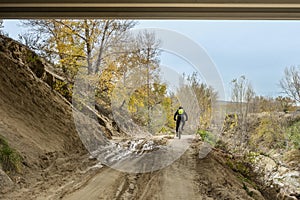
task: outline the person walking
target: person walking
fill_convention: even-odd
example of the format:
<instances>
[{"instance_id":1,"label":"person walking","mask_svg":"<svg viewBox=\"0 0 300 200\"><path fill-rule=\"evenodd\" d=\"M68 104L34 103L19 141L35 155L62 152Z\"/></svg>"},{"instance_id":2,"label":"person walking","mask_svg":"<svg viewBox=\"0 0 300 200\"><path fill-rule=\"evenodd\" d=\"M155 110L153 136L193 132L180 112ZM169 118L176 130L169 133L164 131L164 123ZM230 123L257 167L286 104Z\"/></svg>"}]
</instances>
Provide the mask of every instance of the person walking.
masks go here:
<instances>
[{"instance_id":1,"label":"person walking","mask_svg":"<svg viewBox=\"0 0 300 200\"><path fill-rule=\"evenodd\" d=\"M181 127L183 131L184 124L185 126L185 121L188 121L188 116L186 112L185 111L181 105L177 110L174 115L174 121L176 121L176 137L178 137L178 134L180 123L182 123L182 127Z\"/></svg>"}]
</instances>

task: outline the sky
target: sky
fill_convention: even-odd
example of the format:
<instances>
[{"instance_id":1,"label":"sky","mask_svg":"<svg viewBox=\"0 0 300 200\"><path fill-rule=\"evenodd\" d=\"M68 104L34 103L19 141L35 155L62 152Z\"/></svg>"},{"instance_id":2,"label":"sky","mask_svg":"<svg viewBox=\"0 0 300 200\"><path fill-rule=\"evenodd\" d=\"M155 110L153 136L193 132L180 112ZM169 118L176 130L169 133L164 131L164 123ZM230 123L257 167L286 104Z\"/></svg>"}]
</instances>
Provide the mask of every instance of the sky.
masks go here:
<instances>
[{"instance_id":1,"label":"sky","mask_svg":"<svg viewBox=\"0 0 300 200\"><path fill-rule=\"evenodd\" d=\"M243 75L250 81L257 95L275 97L279 95L283 95L279 86L279 82L283 75L285 68L291 66L298 66L300 63L300 21L240 21L236 20L232 21L220 20L139 20L136 28L156 28L172 30L181 34L198 44L204 50L215 66L221 77L225 90L226 100L230 100L230 83L232 79L237 78ZM167 65L173 65L179 67L183 71L191 67L191 64L179 57L175 57L166 53L161 60ZM22 29L18 25L18 20L4 20L4 31L8 33L10 37L17 38Z\"/></svg>"}]
</instances>

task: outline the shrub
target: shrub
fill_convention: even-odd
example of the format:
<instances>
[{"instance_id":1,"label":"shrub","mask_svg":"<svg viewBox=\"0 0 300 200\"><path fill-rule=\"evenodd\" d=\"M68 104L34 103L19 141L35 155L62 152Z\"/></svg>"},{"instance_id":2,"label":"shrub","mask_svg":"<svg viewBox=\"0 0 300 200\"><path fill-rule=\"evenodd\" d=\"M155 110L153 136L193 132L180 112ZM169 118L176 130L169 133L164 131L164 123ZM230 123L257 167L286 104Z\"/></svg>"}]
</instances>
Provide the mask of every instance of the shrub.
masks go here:
<instances>
[{"instance_id":1,"label":"shrub","mask_svg":"<svg viewBox=\"0 0 300 200\"><path fill-rule=\"evenodd\" d=\"M257 152L250 151L247 155L244 156L247 158L245 158L250 164L254 164L255 162L257 157L261 155L261 153Z\"/></svg>"},{"instance_id":2,"label":"shrub","mask_svg":"<svg viewBox=\"0 0 300 200\"><path fill-rule=\"evenodd\" d=\"M250 145L255 148L259 147L270 148L281 148L284 146L285 142L285 137L283 129L279 121L271 117L267 116L260 120L260 122L254 133L251 135L250 140Z\"/></svg>"},{"instance_id":3,"label":"shrub","mask_svg":"<svg viewBox=\"0 0 300 200\"><path fill-rule=\"evenodd\" d=\"M226 160L227 167L228 166L235 172L237 172L241 174L244 178L249 179L250 177L250 172L251 170L249 164L246 163L246 162L238 160L232 160L228 158Z\"/></svg>"},{"instance_id":4,"label":"shrub","mask_svg":"<svg viewBox=\"0 0 300 200\"><path fill-rule=\"evenodd\" d=\"M159 133L164 134L173 135L172 131L169 127L165 126L164 126L160 129Z\"/></svg>"},{"instance_id":5,"label":"shrub","mask_svg":"<svg viewBox=\"0 0 300 200\"><path fill-rule=\"evenodd\" d=\"M298 163L300 163L300 149L293 149L285 153L284 154L284 161L288 163L289 165L294 167L298 167Z\"/></svg>"},{"instance_id":6,"label":"shrub","mask_svg":"<svg viewBox=\"0 0 300 200\"><path fill-rule=\"evenodd\" d=\"M7 142L4 138L0 136L0 164L1 164L4 171L9 172L15 172L20 173L21 171L21 156L13 149L9 146Z\"/></svg>"},{"instance_id":7,"label":"shrub","mask_svg":"<svg viewBox=\"0 0 300 200\"><path fill-rule=\"evenodd\" d=\"M73 85L59 80L56 80L53 85L52 88L58 92L63 96L70 102L72 102L72 95Z\"/></svg>"},{"instance_id":8,"label":"shrub","mask_svg":"<svg viewBox=\"0 0 300 200\"><path fill-rule=\"evenodd\" d=\"M294 124L287 128L286 135L288 139L289 144L292 145L289 147L296 149L300 149L300 121L299 121L295 123Z\"/></svg>"},{"instance_id":9,"label":"shrub","mask_svg":"<svg viewBox=\"0 0 300 200\"><path fill-rule=\"evenodd\" d=\"M238 127L239 123L238 122L238 116L235 112L234 114L227 114L225 117L223 124L223 132L226 132L231 131Z\"/></svg>"},{"instance_id":10,"label":"shrub","mask_svg":"<svg viewBox=\"0 0 300 200\"><path fill-rule=\"evenodd\" d=\"M202 140L212 145L216 144L216 139L215 135L208 131L204 130L200 130L202 129L198 130L197 132L200 136Z\"/></svg>"}]
</instances>

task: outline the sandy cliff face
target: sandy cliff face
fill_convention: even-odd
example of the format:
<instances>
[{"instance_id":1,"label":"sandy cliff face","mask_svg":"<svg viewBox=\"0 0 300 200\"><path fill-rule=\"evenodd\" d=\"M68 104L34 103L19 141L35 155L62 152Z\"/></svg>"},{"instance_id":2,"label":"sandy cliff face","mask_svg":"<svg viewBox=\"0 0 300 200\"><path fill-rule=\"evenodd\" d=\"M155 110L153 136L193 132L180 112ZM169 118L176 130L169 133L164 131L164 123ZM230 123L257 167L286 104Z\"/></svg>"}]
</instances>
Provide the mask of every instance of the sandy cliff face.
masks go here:
<instances>
[{"instance_id":1,"label":"sandy cliff face","mask_svg":"<svg viewBox=\"0 0 300 200\"><path fill-rule=\"evenodd\" d=\"M53 78L45 69L44 65L37 55L22 45L1 35L0 40L0 130L0 134L7 140L10 145L19 152L24 159L24 163L31 168L37 168L41 166L43 155L50 152L61 152L66 154L73 153L79 153L86 152L77 134L72 115L72 109L66 100L56 92L46 83L42 79L50 83Z\"/></svg>"}]
</instances>

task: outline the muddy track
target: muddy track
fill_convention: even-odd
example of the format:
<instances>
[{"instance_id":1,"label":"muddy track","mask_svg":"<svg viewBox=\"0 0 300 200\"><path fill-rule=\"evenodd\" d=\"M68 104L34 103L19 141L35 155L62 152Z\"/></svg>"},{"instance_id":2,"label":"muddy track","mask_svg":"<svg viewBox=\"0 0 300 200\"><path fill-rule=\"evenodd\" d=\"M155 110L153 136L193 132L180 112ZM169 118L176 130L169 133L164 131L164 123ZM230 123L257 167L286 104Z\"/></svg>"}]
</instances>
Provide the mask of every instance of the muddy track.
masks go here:
<instances>
[{"instance_id":1,"label":"muddy track","mask_svg":"<svg viewBox=\"0 0 300 200\"><path fill-rule=\"evenodd\" d=\"M249 196L243 187L242 181L234 175L231 170L218 161L218 157L212 151L206 158L202 159L198 158L199 143L193 142L189 149L181 157L168 167L151 173L135 174L124 173L110 168L105 168L80 188L70 192L60 197L63 199L70 200L87 199L94 200L103 199L108 200L115 199L126 200L130 199L139 200L155 199L162 200L187 199L192 200L231 199L264 199L258 192L253 190L255 195Z\"/></svg>"}]
</instances>

